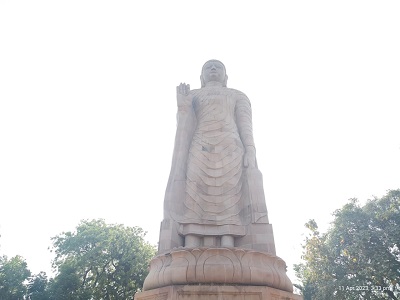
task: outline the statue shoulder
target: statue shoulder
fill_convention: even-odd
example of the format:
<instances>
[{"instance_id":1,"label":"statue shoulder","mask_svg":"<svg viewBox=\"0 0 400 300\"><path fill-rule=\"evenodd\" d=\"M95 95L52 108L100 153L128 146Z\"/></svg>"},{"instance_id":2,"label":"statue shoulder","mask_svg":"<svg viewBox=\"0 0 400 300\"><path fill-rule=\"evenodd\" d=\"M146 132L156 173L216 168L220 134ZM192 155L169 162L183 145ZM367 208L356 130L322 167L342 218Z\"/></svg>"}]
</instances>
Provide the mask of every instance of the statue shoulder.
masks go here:
<instances>
[{"instance_id":1,"label":"statue shoulder","mask_svg":"<svg viewBox=\"0 0 400 300\"><path fill-rule=\"evenodd\" d=\"M229 88L228 89L231 95L235 97L236 99L243 100L250 102L249 98L242 92L238 90Z\"/></svg>"},{"instance_id":2,"label":"statue shoulder","mask_svg":"<svg viewBox=\"0 0 400 300\"><path fill-rule=\"evenodd\" d=\"M245 95L246 94L238 90L230 88L228 88L229 92L234 95L240 97L249 98Z\"/></svg>"}]
</instances>

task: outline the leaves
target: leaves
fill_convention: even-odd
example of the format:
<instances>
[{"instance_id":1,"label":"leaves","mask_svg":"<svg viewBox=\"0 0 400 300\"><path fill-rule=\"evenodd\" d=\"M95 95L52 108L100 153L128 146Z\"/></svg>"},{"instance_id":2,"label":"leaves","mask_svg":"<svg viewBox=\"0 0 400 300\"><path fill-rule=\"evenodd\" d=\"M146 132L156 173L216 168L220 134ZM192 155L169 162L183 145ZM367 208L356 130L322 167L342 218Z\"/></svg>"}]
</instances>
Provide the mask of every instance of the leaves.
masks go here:
<instances>
[{"instance_id":1,"label":"leaves","mask_svg":"<svg viewBox=\"0 0 400 300\"><path fill-rule=\"evenodd\" d=\"M340 209L334 212L335 219L327 233L322 234L318 233L318 226L314 220L309 221L305 226L311 231L304 244L303 263L295 266L296 274L303 284L298 287L302 290L305 300L310 299L397 299L400 294L399 280L400 276L400 190L390 190L382 199L375 198L367 202L364 206L360 206L356 199L352 199Z\"/></svg>"},{"instance_id":2,"label":"leaves","mask_svg":"<svg viewBox=\"0 0 400 300\"><path fill-rule=\"evenodd\" d=\"M56 255L52 266L59 272L52 284L52 289L66 296L74 294L78 297L73 299L86 299L86 297L97 299L131 299L137 290L141 288L147 273L149 260L155 255L155 248L144 241L144 231L138 227L126 227L122 225L108 225L102 219L89 221L85 220L80 223L74 232L66 232L52 238L54 251Z\"/></svg>"},{"instance_id":3,"label":"leaves","mask_svg":"<svg viewBox=\"0 0 400 300\"><path fill-rule=\"evenodd\" d=\"M30 272L27 268L27 264L24 259L20 256L16 256L9 259L5 256L0 256L0 299L5 300L12 300L23 299L26 292L26 287L23 282L30 276Z\"/></svg>"},{"instance_id":4,"label":"leaves","mask_svg":"<svg viewBox=\"0 0 400 300\"><path fill-rule=\"evenodd\" d=\"M48 281L47 276L45 272L40 272L39 274L32 276L29 280L27 287L29 300L48 300L49 298L49 294L47 290Z\"/></svg>"}]
</instances>

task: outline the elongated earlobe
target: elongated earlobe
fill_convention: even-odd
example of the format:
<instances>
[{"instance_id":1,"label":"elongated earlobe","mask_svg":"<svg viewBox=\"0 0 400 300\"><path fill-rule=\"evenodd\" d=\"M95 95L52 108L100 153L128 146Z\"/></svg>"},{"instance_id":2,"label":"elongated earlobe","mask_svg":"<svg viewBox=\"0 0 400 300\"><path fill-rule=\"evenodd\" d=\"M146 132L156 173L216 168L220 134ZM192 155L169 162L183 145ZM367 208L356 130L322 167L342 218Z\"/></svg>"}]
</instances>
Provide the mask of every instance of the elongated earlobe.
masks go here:
<instances>
[{"instance_id":1,"label":"elongated earlobe","mask_svg":"<svg viewBox=\"0 0 400 300\"><path fill-rule=\"evenodd\" d=\"M225 75L225 78L223 83L223 87L227 87L227 85L228 75Z\"/></svg>"}]
</instances>

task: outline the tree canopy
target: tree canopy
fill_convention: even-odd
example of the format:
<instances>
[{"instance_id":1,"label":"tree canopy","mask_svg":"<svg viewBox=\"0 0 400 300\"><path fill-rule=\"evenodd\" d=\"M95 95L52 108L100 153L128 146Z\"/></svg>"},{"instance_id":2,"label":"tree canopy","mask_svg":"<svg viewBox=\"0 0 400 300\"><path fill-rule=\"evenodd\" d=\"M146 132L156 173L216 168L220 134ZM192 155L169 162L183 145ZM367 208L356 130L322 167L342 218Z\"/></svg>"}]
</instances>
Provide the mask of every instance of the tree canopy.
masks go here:
<instances>
[{"instance_id":1,"label":"tree canopy","mask_svg":"<svg viewBox=\"0 0 400 300\"><path fill-rule=\"evenodd\" d=\"M24 299L26 292L26 287L24 283L28 278L30 276L30 272L27 267L27 263L25 261L22 257L17 255L10 259L6 256L0 256L0 299L5 300L15 300Z\"/></svg>"},{"instance_id":2,"label":"tree canopy","mask_svg":"<svg viewBox=\"0 0 400 300\"><path fill-rule=\"evenodd\" d=\"M104 220L95 220L89 221L83 220L77 227L75 232L65 232L52 238L53 245L52 249L56 255L52 265L57 271L57 276L49 282L50 290L55 299L132 299L135 292L141 288L148 271L149 260L155 255L155 248L144 240L145 233L138 227L126 227L122 225L107 225Z\"/></svg>"},{"instance_id":3,"label":"tree canopy","mask_svg":"<svg viewBox=\"0 0 400 300\"><path fill-rule=\"evenodd\" d=\"M47 276L45 272L40 272L40 273L33 276L29 279L29 281L27 285L27 295L29 300L49 300L48 281L48 280Z\"/></svg>"},{"instance_id":4,"label":"tree canopy","mask_svg":"<svg viewBox=\"0 0 400 300\"><path fill-rule=\"evenodd\" d=\"M64 232L52 238L52 245L50 249L55 255L53 262L53 267L55 271L55 278L48 279L46 273L42 272L32 276L24 259L20 256L15 256L10 259L6 256L0 256L0 300L87 300L91 299L102 300L116 300L133 299L134 294L142 288L144 280L147 275L150 260L155 254L155 247L144 240L145 233L140 227L127 227L122 225L106 224L103 219L89 221L85 220L81 221L74 231Z\"/></svg>"},{"instance_id":5,"label":"tree canopy","mask_svg":"<svg viewBox=\"0 0 400 300\"><path fill-rule=\"evenodd\" d=\"M302 284L297 287L302 291L305 300L322 299L399 299L400 293L400 190L390 190L385 196L367 201L365 205L360 205L357 199L352 199L340 209L334 212L334 220L329 230L323 234L319 233L317 223L311 219L305 226L311 231L303 246L303 263L295 266L296 273Z\"/></svg>"}]
</instances>

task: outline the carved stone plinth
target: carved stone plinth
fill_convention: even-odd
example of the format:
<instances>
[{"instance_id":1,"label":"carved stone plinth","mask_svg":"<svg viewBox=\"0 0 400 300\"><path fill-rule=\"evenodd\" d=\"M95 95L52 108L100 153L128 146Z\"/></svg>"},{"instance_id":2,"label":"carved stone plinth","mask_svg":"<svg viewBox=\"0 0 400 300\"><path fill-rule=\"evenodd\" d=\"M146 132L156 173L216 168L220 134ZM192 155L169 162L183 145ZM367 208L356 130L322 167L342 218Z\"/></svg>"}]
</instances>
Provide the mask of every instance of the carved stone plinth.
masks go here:
<instances>
[{"instance_id":1,"label":"carved stone plinth","mask_svg":"<svg viewBox=\"0 0 400 300\"><path fill-rule=\"evenodd\" d=\"M247 250L235 248L202 248L196 249L181 248L153 258L150 264L150 271L144 283L143 290L150 290L173 285L198 284L245 285L269 286L281 290L289 292L293 292L293 286L286 274L286 265L284 261L278 257L270 254L251 250Z\"/></svg>"},{"instance_id":2,"label":"carved stone plinth","mask_svg":"<svg viewBox=\"0 0 400 300\"><path fill-rule=\"evenodd\" d=\"M295 294L265 286L243 286L235 285L237 286L217 285L174 285L138 293L135 296L134 300L304 300L301 296Z\"/></svg>"}]
</instances>

